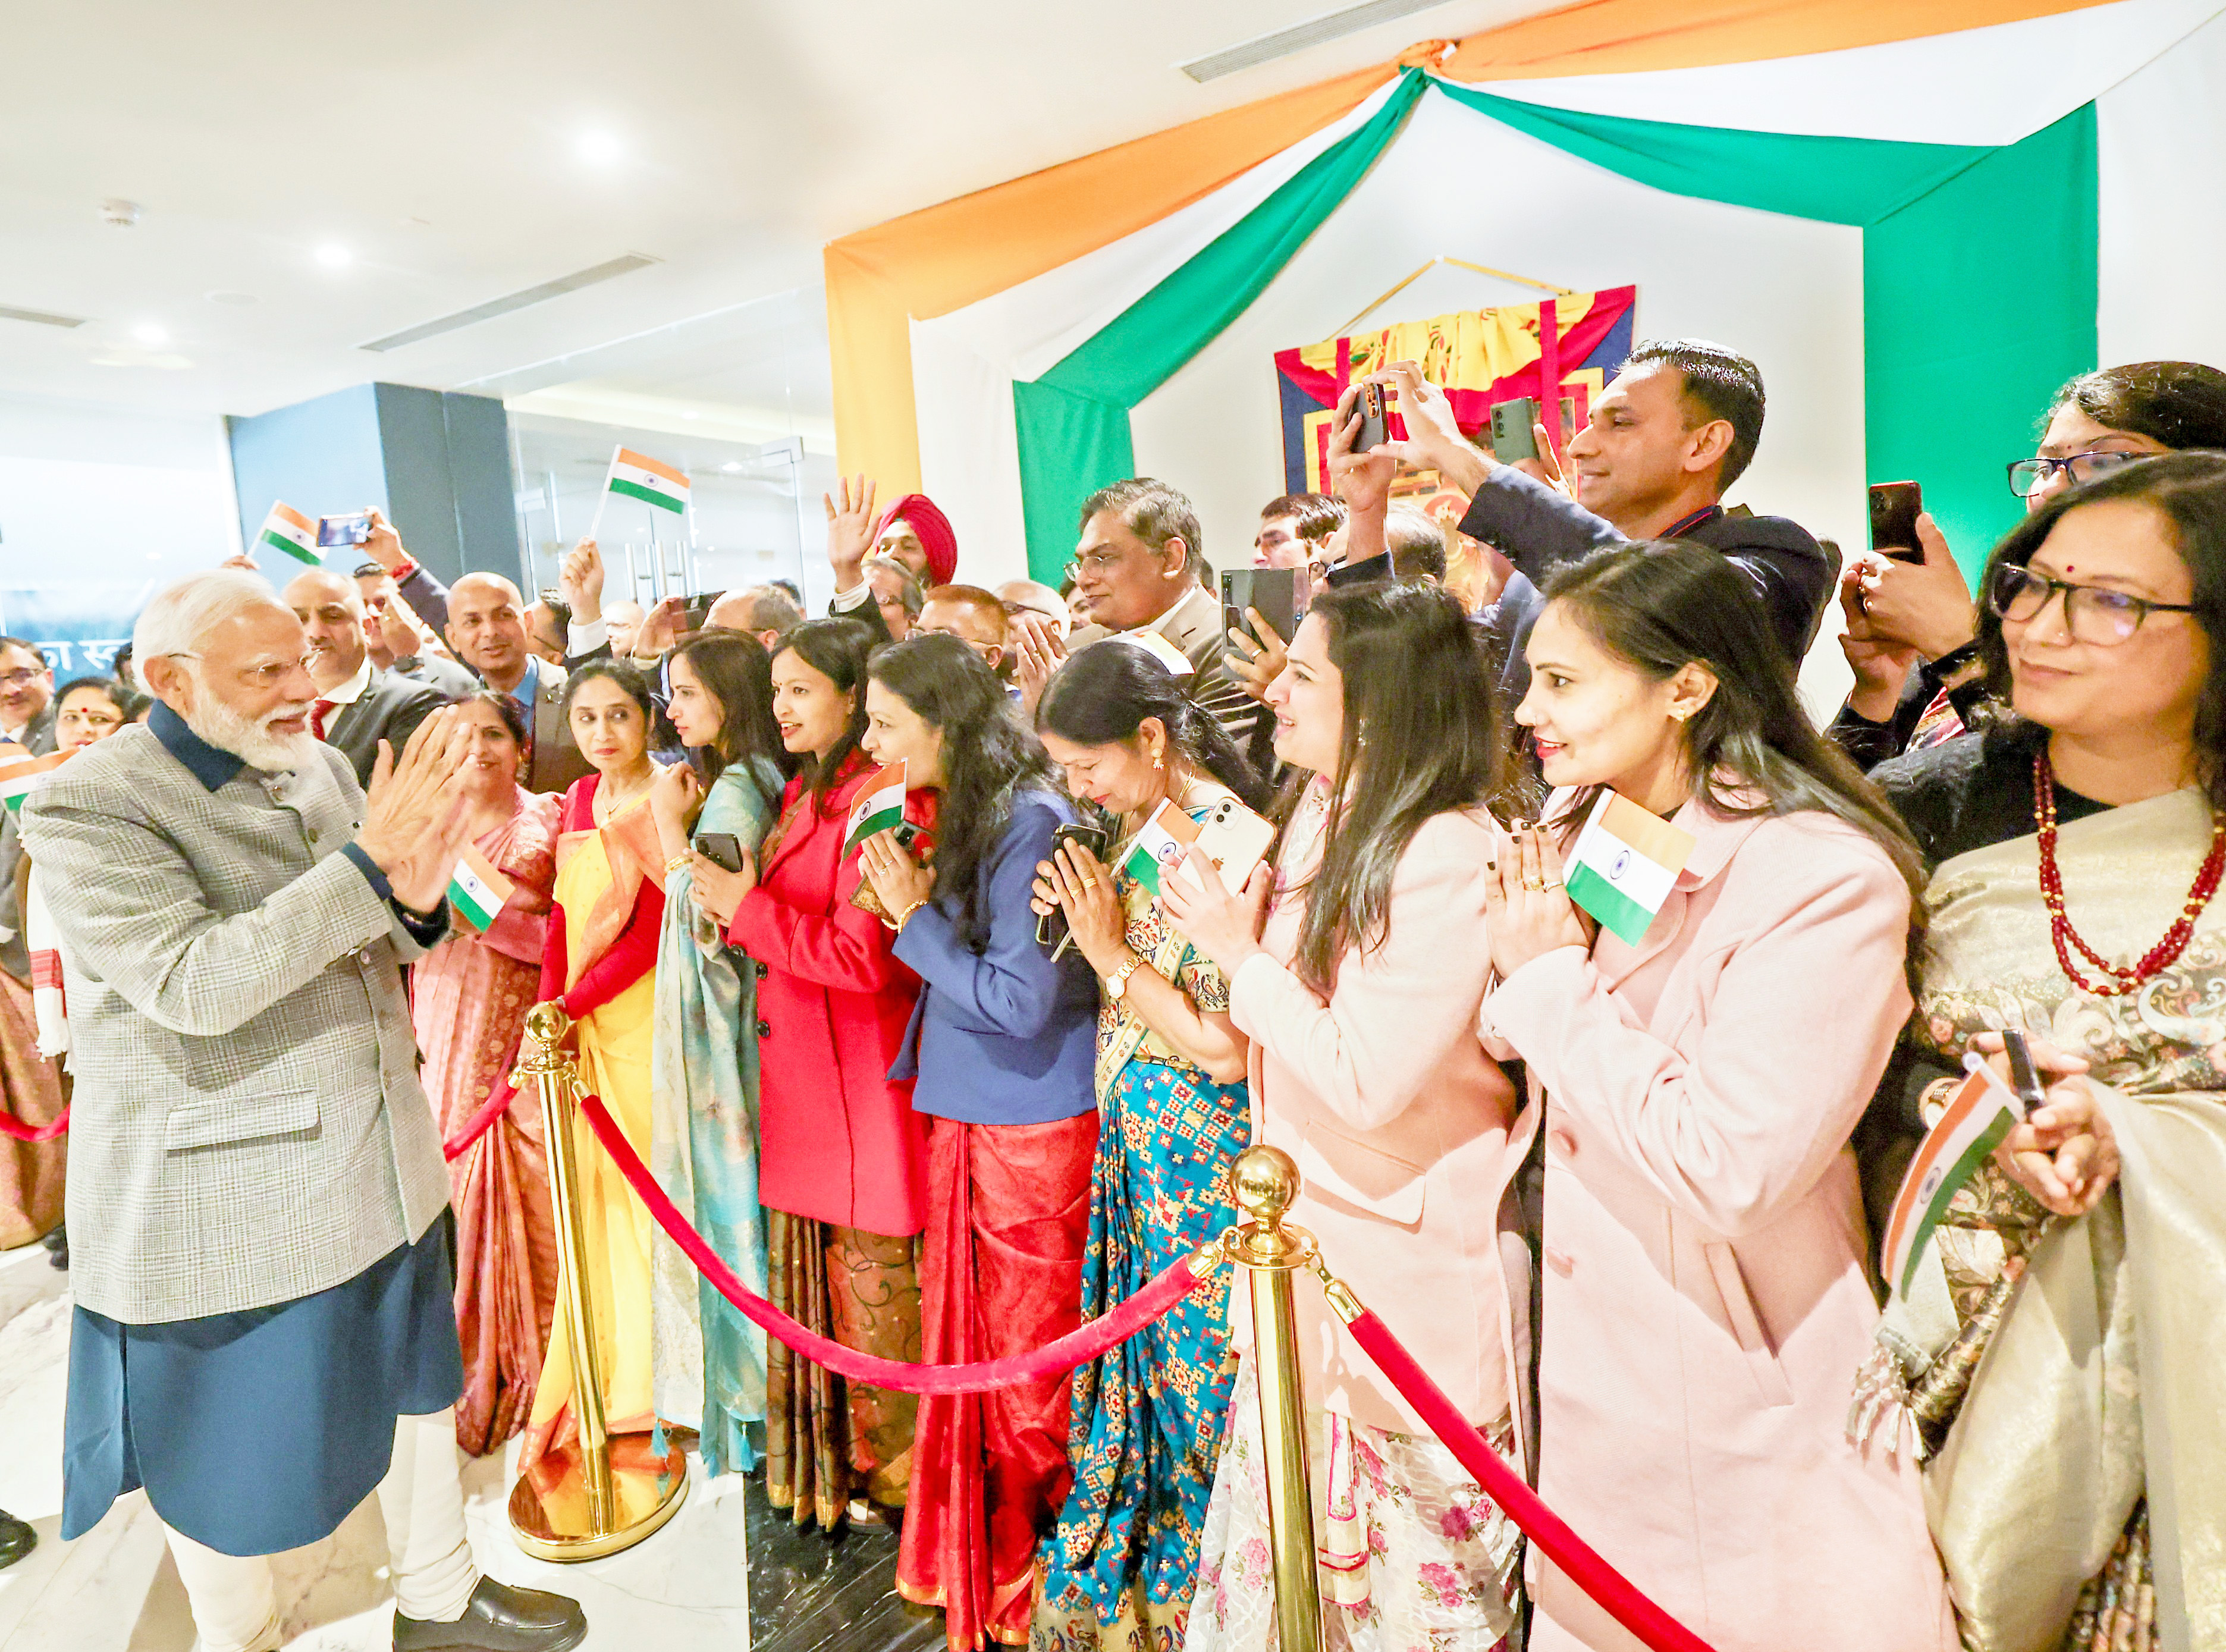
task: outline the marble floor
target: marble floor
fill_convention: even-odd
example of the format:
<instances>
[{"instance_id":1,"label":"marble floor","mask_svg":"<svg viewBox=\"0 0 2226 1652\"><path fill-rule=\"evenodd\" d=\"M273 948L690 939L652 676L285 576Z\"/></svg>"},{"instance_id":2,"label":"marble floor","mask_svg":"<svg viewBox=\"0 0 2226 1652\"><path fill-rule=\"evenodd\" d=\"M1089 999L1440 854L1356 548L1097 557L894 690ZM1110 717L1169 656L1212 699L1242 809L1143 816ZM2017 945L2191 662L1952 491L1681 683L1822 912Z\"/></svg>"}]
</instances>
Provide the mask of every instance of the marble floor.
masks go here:
<instances>
[{"instance_id":1,"label":"marble floor","mask_svg":"<svg viewBox=\"0 0 2226 1652\"><path fill-rule=\"evenodd\" d=\"M588 1652L749 1652L754 1637L760 1652L932 1652L942 1641L939 1615L917 1613L893 1594L895 1537L887 1531L857 1531L834 1543L777 1518L765 1502L760 1477L704 1480L696 1458L688 1503L662 1532L631 1550L601 1561L561 1567L528 1559L508 1539L505 1507L512 1477L503 1459L467 1461L464 1471L467 1518L480 1564L506 1582L559 1590L582 1600L591 1623ZM0 1573L0 1652L188 1652L196 1643L185 1596L143 1493L120 1501L94 1530L67 1544L59 1539L61 1437L70 1306L66 1275L51 1268L41 1248L0 1252L0 1506L32 1522L41 1541L31 1556ZM289 1652L381 1652L391 1643L384 1533L375 1502L367 1500L329 1540L279 1558Z\"/></svg>"}]
</instances>

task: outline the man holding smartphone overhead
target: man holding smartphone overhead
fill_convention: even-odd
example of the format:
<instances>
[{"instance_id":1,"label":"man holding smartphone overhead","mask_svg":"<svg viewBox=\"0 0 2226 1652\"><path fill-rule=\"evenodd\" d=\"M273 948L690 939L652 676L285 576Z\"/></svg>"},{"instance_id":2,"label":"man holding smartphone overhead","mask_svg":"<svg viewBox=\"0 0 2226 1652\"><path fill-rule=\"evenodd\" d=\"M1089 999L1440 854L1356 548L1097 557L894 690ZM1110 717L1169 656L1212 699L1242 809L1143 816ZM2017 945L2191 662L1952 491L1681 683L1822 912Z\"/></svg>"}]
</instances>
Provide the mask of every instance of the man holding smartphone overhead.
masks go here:
<instances>
[{"instance_id":1,"label":"man holding smartphone overhead","mask_svg":"<svg viewBox=\"0 0 2226 1652\"><path fill-rule=\"evenodd\" d=\"M1603 548L1634 540L1682 537L1720 551L1750 581L1767 611L1780 645L1797 669L1815 634L1835 578L1830 557L1807 531L1787 518L1727 511L1721 498L1751 463L1761 434L1766 402L1761 377L1753 362L1714 342L1678 340L1641 343L1591 408L1589 422L1565 444L1566 474L1559 487L1478 448L1459 428L1449 398L1411 363L1394 364L1386 375L1409 435L1380 448L1417 467L1430 468L1472 498L1460 531L1500 549L1517 571L1542 589L1555 571ZM1380 516L1365 522L1357 510L1350 530L1353 562L1380 552Z\"/></svg>"}]
</instances>

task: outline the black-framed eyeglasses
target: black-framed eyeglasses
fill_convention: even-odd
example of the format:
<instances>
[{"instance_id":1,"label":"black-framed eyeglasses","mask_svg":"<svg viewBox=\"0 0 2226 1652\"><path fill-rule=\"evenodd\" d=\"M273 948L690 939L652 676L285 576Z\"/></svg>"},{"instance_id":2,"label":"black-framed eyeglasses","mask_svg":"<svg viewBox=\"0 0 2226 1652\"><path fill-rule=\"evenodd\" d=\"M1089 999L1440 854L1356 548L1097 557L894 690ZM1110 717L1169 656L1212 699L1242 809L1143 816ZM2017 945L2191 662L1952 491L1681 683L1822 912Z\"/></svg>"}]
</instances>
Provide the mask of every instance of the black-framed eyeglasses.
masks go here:
<instances>
[{"instance_id":1,"label":"black-framed eyeglasses","mask_svg":"<svg viewBox=\"0 0 2226 1652\"><path fill-rule=\"evenodd\" d=\"M2063 594L2066 629L2076 641L2111 647L2129 640L2151 612L2194 613L2194 605L2160 602L2136 597L2115 588L2058 581L2021 565L2006 562L1994 571L1988 594L1988 607L1998 618L2023 624L2037 620L2058 592Z\"/></svg>"},{"instance_id":2,"label":"black-framed eyeglasses","mask_svg":"<svg viewBox=\"0 0 2226 1652\"><path fill-rule=\"evenodd\" d=\"M2115 450L2085 452L2064 457L2037 456L2009 462L2006 467L2011 491L2019 498L2031 498L2058 474L2066 474L2073 484L2082 484L2133 462L2158 455Z\"/></svg>"},{"instance_id":3,"label":"black-framed eyeglasses","mask_svg":"<svg viewBox=\"0 0 2226 1652\"><path fill-rule=\"evenodd\" d=\"M1078 581L1084 571L1094 571L1103 574L1119 565L1123 559L1122 550L1095 550L1083 554L1070 561L1062 569L1063 577L1071 581Z\"/></svg>"}]
</instances>

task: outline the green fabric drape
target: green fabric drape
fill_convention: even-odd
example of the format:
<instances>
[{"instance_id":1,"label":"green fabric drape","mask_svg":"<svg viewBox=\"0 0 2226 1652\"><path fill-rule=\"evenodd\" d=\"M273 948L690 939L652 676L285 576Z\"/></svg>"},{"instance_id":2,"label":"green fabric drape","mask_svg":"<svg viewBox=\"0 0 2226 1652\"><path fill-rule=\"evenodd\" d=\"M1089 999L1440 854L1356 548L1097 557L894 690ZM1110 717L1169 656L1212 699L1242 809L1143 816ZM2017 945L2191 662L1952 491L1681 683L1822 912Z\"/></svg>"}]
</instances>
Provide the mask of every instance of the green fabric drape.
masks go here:
<instances>
[{"instance_id":1,"label":"green fabric drape","mask_svg":"<svg viewBox=\"0 0 2226 1652\"><path fill-rule=\"evenodd\" d=\"M2096 124L2091 103L2016 143L1995 148L1757 132L1616 118L1526 105L1409 71L1382 109L1033 384L1014 384L1019 455L1032 573L1054 583L1075 539L1074 513L1090 490L1134 473L1128 410L1167 380L1250 303L1366 173L1426 88L1583 160L1669 193L1863 229L1867 471L1874 480L1915 479L1966 569L1974 569L2021 509L2004 482L2003 462L2029 452L2034 423L2061 382L2096 365Z\"/></svg>"},{"instance_id":2,"label":"green fabric drape","mask_svg":"<svg viewBox=\"0 0 2226 1652\"><path fill-rule=\"evenodd\" d=\"M1234 225L1037 380L1014 383L1015 426L1031 575L1056 586L1078 537L1076 511L1094 489L1135 473L1128 411L1177 372L1250 305L1389 146L1430 82L1422 71L1406 70L1377 113L1313 160Z\"/></svg>"},{"instance_id":3,"label":"green fabric drape","mask_svg":"<svg viewBox=\"0 0 2226 1652\"><path fill-rule=\"evenodd\" d=\"M2014 144L1992 148L1765 133L1643 121L1541 108L1440 81L1437 89L1455 101L1619 175L1676 194L1863 228L1867 473L1873 480L1915 480L1967 570L1975 569L2022 509L2005 485L2004 463L2029 453L2033 425L2057 386L2096 364L2097 225L2095 111L2091 103Z\"/></svg>"}]
</instances>

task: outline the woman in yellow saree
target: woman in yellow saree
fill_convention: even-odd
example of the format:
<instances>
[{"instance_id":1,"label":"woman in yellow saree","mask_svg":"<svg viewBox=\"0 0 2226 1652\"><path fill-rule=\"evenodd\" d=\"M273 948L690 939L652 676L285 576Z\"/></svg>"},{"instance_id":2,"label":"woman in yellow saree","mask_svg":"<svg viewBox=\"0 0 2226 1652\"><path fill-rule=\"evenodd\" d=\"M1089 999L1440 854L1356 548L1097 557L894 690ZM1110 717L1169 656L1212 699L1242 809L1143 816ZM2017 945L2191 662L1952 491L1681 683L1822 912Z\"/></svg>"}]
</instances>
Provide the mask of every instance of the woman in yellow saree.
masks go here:
<instances>
[{"instance_id":1,"label":"woman in yellow saree","mask_svg":"<svg viewBox=\"0 0 2226 1652\"><path fill-rule=\"evenodd\" d=\"M564 712L579 747L595 770L566 793L557 844L555 893L539 998L561 1004L571 1018L582 1083L598 1096L645 1161L650 1154L655 968L664 916L664 864L648 797L658 770L648 752L655 714L646 680L628 664L598 661L575 672L565 687ZM582 1121L575 1121L575 1155L607 1426L614 1436L654 1429L650 1268L652 1220ZM519 1459L521 1471L577 1437L565 1285L560 1276L554 1324Z\"/></svg>"},{"instance_id":2,"label":"woman in yellow saree","mask_svg":"<svg viewBox=\"0 0 2226 1652\"><path fill-rule=\"evenodd\" d=\"M2000 1652L2226 1647L2226 1411L2216 1393L2226 1349L2226 905L2216 900L2226 851L2226 456L2189 453L2138 462L2048 504L2003 541L1988 568L1980 643L2013 722L1884 765L1874 776L1904 813L1936 869L1926 895L1932 932L1910 1055L1884 1106L1936 1117L1967 1049L2000 1058L2002 1028L2022 1030L2049 1086L2047 1097L1958 1197L1881 1325L1879 1353L1859 1381L1850 1432L1898 1435L1925 1457L1929 1512L1968 1648Z\"/></svg>"}]
</instances>

